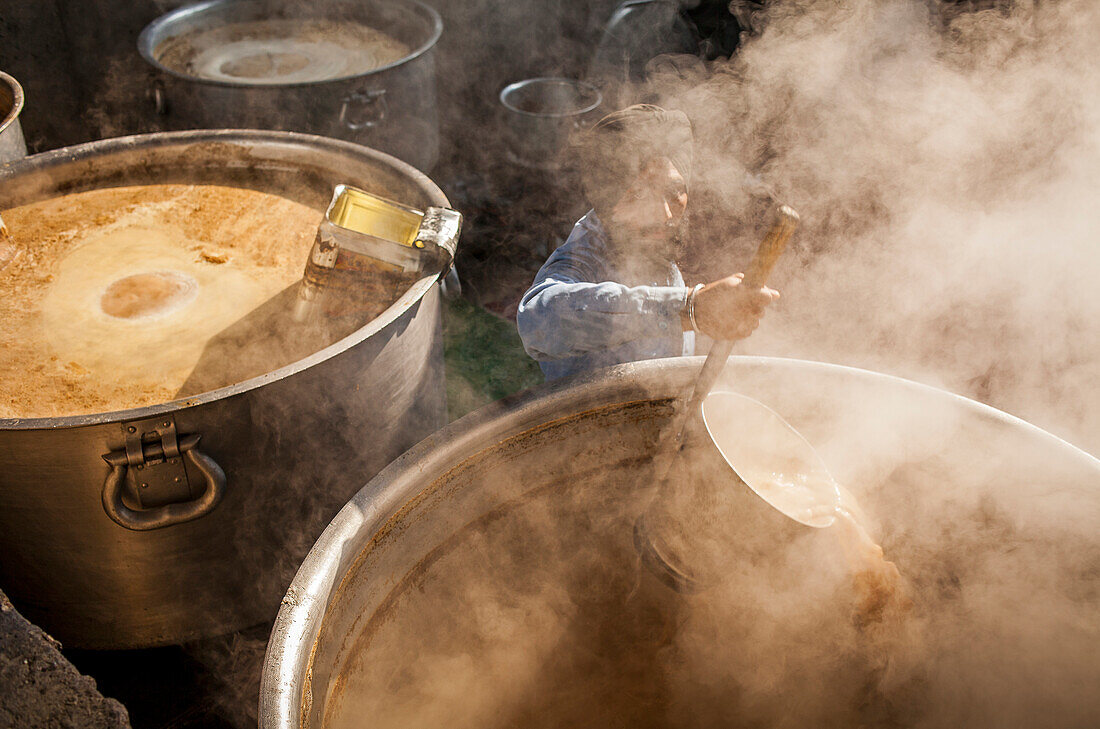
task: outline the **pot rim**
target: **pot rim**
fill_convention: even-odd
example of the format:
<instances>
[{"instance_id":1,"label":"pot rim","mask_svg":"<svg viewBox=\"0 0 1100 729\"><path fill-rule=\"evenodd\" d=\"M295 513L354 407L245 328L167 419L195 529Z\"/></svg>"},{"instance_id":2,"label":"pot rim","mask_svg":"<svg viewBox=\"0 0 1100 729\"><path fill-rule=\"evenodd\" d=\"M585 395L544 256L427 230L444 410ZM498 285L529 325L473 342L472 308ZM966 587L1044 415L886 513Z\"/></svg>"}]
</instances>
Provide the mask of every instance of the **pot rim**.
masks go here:
<instances>
[{"instance_id":1,"label":"pot rim","mask_svg":"<svg viewBox=\"0 0 1100 729\"><path fill-rule=\"evenodd\" d=\"M499 95L500 102L508 111L525 116L540 118L557 118L582 116L598 108L603 101L602 94L597 87L588 82L562 77L536 77L518 81L507 85L501 91ZM509 93L538 83L542 84L549 82L562 84L581 89L585 92L594 95L594 102L575 110L564 112L533 112L524 110L517 107L508 100Z\"/></svg>"},{"instance_id":2,"label":"pot rim","mask_svg":"<svg viewBox=\"0 0 1100 729\"><path fill-rule=\"evenodd\" d=\"M8 113L0 122L0 133L2 133L15 122L24 107L25 101L25 95L21 84L12 76L0 70L0 82L10 87L13 94L13 100L12 107Z\"/></svg>"},{"instance_id":3,"label":"pot rim","mask_svg":"<svg viewBox=\"0 0 1100 729\"><path fill-rule=\"evenodd\" d=\"M258 91L265 90L275 92L289 88L307 88L365 78L382 73L413 61L427 53L435 46L442 34L443 28L442 18L435 9L417 0L368 0L368 2L381 2L411 6L431 20L432 30L427 40L407 55L391 63L363 73L312 81L271 84L255 84L197 77L172 69L160 63L153 53L162 40L161 35L174 24L189 17L201 15L223 6L242 4L260 4L253 0L204 0L197 3L189 4L164 14L147 25L138 36L138 51L145 61L161 72L187 82L210 86Z\"/></svg>"},{"instance_id":4,"label":"pot rim","mask_svg":"<svg viewBox=\"0 0 1100 729\"><path fill-rule=\"evenodd\" d=\"M321 148L354 156L369 157L385 162L426 190L434 205L449 207L449 202L441 189L421 171L395 157L371 148L345 141L304 133L261 130L191 130L115 137L57 149L27 157L0 167L0 188L19 173L47 169L96 157L106 153L193 144L243 144L278 141L306 147ZM350 349L382 330L418 303L437 281L439 274L429 274L420 279L382 313L350 334L303 358L263 374L213 390L148 406L80 415L26 418L0 418L0 431L73 428L151 418L239 395L297 374Z\"/></svg>"},{"instance_id":5,"label":"pot rim","mask_svg":"<svg viewBox=\"0 0 1100 729\"><path fill-rule=\"evenodd\" d=\"M677 396L676 384L691 384L705 360L703 356L666 358L625 364L572 376L533 387L487 405L451 423L405 452L366 483L335 516L305 557L284 597L269 638L262 669L258 720L260 729L299 729L302 725L303 691L310 688L314 648L331 601L369 539L423 489L426 480L436 478L483 449L536 426L595 407L641 399L657 400ZM890 383L977 411L982 415L1032 433L1092 467L1100 474L1100 459L1041 428L1005 412L947 390L892 375L843 365L781 357L735 355L729 358L735 365L797 371L808 368L857 375L874 381ZM671 373L663 376L668 383L663 390L653 391L652 383L663 369Z\"/></svg>"}]
</instances>

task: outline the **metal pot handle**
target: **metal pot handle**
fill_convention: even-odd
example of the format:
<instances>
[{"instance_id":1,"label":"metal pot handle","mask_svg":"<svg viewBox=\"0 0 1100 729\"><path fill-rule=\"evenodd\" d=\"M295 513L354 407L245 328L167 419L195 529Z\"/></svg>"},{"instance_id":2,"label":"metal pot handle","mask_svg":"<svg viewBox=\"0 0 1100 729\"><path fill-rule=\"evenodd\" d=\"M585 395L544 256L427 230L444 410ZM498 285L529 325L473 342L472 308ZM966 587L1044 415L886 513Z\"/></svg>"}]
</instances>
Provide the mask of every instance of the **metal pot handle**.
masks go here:
<instances>
[{"instance_id":1,"label":"metal pot handle","mask_svg":"<svg viewBox=\"0 0 1100 729\"><path fill-rule=\"evenodd\" d=\"M385 97L386 89L368 89L353 92L344 98L339 115L339 122L349 129L355 131L376 127L385 119L388 109Z\"/></svg>"},{"instance_id":2,"label":"metal pot handle","mask_svg":"<svg viewBox=\"0 0 1100 729\"><path fill-rule=\"evenodd\" d=\"M163 81L158 78L153 81L149 92L149 96L153 104L155 113L159 116L167 115L169 109L166 91Z\"/></svg>"},{"instance_id":3,"label":"metal pot handle","mask_svg":"<svg viewBox=\"0 0 1100 729\"><path fill-rule=\"evenodd\" d=\"M123 527L137 531L153 530L197 519L213 510L224 496L227 480L224 472L214 460L196 448L201 436L196 433L179 438L178 452L190 462L204 477L205 489L197 499L188 502L176 503L145 509L131 509L122 501L122 487L125 482L131 459L126 450L113 451L102 458L112 467L106 478L102 495L103 508L109 517Z\"/></svg>"}]
</instances>

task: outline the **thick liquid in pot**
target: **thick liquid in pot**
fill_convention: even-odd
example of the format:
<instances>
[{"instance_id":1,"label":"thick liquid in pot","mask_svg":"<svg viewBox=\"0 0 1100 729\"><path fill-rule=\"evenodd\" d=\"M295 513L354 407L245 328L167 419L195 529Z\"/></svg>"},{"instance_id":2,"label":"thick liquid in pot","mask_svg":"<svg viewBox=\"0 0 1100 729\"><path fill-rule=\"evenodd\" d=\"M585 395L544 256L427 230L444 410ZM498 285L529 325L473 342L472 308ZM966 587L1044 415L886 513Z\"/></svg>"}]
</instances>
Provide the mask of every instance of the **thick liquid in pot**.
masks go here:
<instances>
[{"instance_id":1,"label":"thick liquid in pot","mask_svg":"<svg viewBox=\"0 0 1100 729\"><path fill-rule=\"evenodd\" d=\"M156 49L157 58L165 66L180 73L203 79L250 85L267 85L309 83L365 74L404 58L412 51L408 46L383 32L351 20L337 21L315 18L270 19L236 23L196 30L167 40Z\"/></svg>"},{"instance_id":2,"label":"thick liquid in pot","mask_svg":"<svg viewBox=\"0 0 1100 729\"><path fill-rule=\"evenodd\" d=\"M378 288L368 310L359 311L354 322L296 327L288 314L322 215L317 210L277 196L244 189L213 186L157 185L102 189L55 198L3 211L16 253L0 271L0 418L52 417L96 413L150 405L223 387L278 368L316 351L384 310L403 293L396 285Z\"/></svg>"}]
</instances>

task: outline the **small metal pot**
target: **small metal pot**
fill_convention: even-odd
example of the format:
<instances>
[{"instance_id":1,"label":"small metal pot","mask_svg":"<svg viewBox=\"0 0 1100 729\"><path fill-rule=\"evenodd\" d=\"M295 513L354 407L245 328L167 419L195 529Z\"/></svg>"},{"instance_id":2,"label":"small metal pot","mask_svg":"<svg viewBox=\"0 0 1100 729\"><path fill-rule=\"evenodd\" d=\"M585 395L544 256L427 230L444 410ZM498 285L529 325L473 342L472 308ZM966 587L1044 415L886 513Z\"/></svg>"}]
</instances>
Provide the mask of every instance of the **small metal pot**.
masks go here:
<instances>
[{"instance_id":1,"label":"small metal pot","mask_svg":"<svg viewBox=\"0 0 1100 729\"><path fill-rule=\"evenodd\" d=\"M510 84L502 90L499 97L507 116L507 155L511 162L527 167L557 171L562 165L561 155L567 144L571 133L582 125L599 106L602 100L600 92L590 84L572 79L547 77L529 79Z\"/></svg>"},{"instance_id":2,"label":"small metal pot","mask_svg":"<svg viewBox=\"0 0 1100 729\"><path fill-rule=\"evenodd\" d=\"M138 37L138 51L156 71L150 94L156 110L172 129L209 128L256 128L307 132L352 141L389 153L423 170L430 170L438 158L439 139L433 50L443 30L438 12L417 0L371 0L367 2L286 3L274 4L265 0L207 0L169 12L148 25ZM394 37L413 50L396 62L363 74L314 82L263 85L199 78L168 68L160 62L162 44L172 38L201 29L274 18L342 18L358 21Z\"/></svg>"},{"instance_id":3,"label":"small metal pot","mask_svg":"<svg viewBox=\"0 0 1100 729\"><path fill-rule=\"evenodd\" d=\"M24 95L21 85L10 75L0 72L0 163L8 162L26 157L27 149L18 118L24 104Z\"/></svg>"},{"instance_id":4,"label":"small metal pot","mask_svg":"<svg viewBox=\"0 0 1100 729\"><path fill-rule=\"evenodd\" d=\"M446 422L442 351L439 270L430 271L382 314L349 335L289 365L225 387L154 406L72 417L0 420L0 585L25 615L71 647L130 648L176 643L256 624L272 616L296 566L318 533L363 480ZM336 183L347 183L414 206L449 206L446 197L425 175L388 155L348 142L285 132L224 130L165 133L118 138L50 151L0 168L0 209L103 187L158 184L205 184L246 188L276 194L317 209L319 221ZM129 506L117 496L139 474L141 482L187 483L191 495L177 495L170 503Z\"/></svg>"}]
</instances>

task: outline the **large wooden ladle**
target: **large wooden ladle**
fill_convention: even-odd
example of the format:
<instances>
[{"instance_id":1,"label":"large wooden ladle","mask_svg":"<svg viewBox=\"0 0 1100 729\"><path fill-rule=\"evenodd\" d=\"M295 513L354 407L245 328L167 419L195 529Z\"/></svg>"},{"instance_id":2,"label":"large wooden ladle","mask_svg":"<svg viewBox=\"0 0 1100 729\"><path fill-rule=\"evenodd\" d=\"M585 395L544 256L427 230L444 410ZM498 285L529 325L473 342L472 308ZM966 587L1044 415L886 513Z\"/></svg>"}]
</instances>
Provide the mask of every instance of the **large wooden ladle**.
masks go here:
<instances>
[{"instance_id":1,"label":"large wooden ladle","mask_svg":"<svg viewBox=\"0 0 1100 729\"><path fill-rule=\"evenodd\" d=\"M705 502L705 495L673 493L680 486L671 482L669 477L687 445L697 442L705 424L707 434L743 482L781 513L807 526L820 527L832 524L831 514L839 500L836 490L822 492L821 484L835 486L813 448L775 412L753 399L729 393L717 393L711 407L704 406L733 348L732 341L716 341L710 350L685 406L678 409L669 430L672 435L654 457L654 469L659 485L649 506L635 523L635 546L648 568L667 584L680 592L694 592L704 585L690 563L691 526L678 516L694 516ZM763 286L798 225L800 216L785 204L775 208L775 219L747 268L742 284L755 289ZM788 469L817 476L810 483L820 491L813 498L816 508L807 513L800 504L774 498L759 480L759 474L778 461L789 464ZM765 455L764 459L745 458L754 451ZM699 484L687 484L683 488L699 490ZM672 507L674 501L683 506Z\"/></svg>"}]
</instances>

